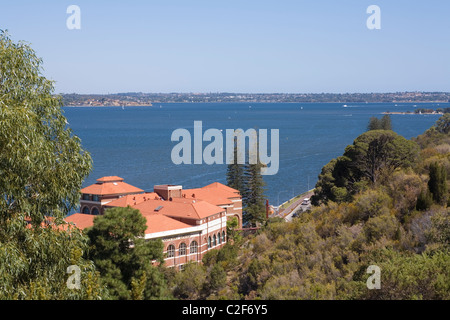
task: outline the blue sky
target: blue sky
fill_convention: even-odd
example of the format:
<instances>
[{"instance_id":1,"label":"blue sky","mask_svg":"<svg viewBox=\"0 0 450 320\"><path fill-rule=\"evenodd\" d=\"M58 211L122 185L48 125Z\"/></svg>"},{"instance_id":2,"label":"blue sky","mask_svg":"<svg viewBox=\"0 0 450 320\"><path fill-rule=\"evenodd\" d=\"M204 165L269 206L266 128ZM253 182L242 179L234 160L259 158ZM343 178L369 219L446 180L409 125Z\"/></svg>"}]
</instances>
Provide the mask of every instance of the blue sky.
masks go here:
<instances>
[{"instance_id":1,"label":"blue sky","mask_svg":"<svg viewBox=\"0 0 450 320\"><path fill-rule=\"evenodd\" d=\"M12 39L28 41L44 62L44 75L56 81L56 93L110 93L136 91L147 92L281 92L296 93L345 92L446 91L450 91L450 0L411 1L319 0L314 1L286 0L196 0L60 1L17 1L3 1L0 11L0 29L8 29ZM67 8L72 3L81 8L81 30L70 30L66 28ZM366 27L367 7L374 4L381 8L381 30L370 30Z\"/></svg>"}]
</instances>

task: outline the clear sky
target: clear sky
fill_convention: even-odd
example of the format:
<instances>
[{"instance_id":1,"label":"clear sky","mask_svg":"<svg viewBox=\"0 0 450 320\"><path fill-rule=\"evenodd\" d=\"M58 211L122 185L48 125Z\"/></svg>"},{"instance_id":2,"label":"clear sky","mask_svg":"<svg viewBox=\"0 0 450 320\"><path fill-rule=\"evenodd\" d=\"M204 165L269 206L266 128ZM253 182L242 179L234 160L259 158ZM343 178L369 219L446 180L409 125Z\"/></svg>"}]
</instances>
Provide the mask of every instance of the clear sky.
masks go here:
<instances>
[{"instance_id":1,"label":"clear sky","mask_svg":"<svg viewBox=\"0 0 450 320\"><path fill-rule=\"evenodd\" d=\"M131 0L125 1L101 0L81 1L47 0L43 1L3 0L0 9L0 29L8 29L12 39L28 41L44 62L44 75L56 81L56 93L173 92L281 92L290 93L432 91L450 91L450 0L408 0L308 0ZM70 30L66 27L67 7L73 4L81 8L81 30ZM377 4L381 10L381 30L369 30L366 25L368 5Z\"/></svg>"}]
</instances>

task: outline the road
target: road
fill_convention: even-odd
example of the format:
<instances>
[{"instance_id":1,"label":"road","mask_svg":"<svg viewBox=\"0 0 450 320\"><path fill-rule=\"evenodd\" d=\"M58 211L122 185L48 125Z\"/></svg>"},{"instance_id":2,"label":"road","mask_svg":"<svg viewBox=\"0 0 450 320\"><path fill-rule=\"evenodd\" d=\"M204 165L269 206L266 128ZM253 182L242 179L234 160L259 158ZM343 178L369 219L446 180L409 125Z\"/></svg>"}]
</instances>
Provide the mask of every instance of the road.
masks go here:
<instances>
[{"instance_id":1,"label":"road","mask_svg":"<svg viewBox=\"0 0 450 320\"><path fill-rule=\"evenodd\" d=\"M292 220L292 216L295 212L301 208L305 211L307 209L312 205L308 204L310 205L302 205L302 203L305 198L310 198L313 194L313 190L302 195L299 199L295 201L286 208L280 211L276 216L284 218L287 222Z\"/></svg>"},{"instance_id":2,"label":"road","mask_svg":"<svg viewBox=\"0 0 450 320\"><path fill-rule=\"evenodd\" d=\"M294 218L293 216L295 213L296 212L301 209L302 211L303 212L311 208L311 204L304 205L300 203L297 207L296 207L289 213L284 217L285 221L290 222Z\"/></svg>"}]
</instances>

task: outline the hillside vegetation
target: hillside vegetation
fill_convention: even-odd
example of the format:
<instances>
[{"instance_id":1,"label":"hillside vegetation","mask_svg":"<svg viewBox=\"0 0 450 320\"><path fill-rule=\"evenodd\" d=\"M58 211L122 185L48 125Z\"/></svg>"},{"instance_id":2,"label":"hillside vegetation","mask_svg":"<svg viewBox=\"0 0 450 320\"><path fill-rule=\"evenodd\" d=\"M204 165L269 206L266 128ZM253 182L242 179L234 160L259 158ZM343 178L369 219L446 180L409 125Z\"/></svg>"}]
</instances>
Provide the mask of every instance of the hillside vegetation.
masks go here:
<instances>
[{"instance_id":1,"label":"hillside vegetation","mask_svg":"<svg viewBox=\"0 0 450 320\"><path fill-rule=\"evenodd\" d=\"M431 128L417 138L407 140L390 130L370 130L356 139L353 145L347 147L343 155L327 164L319 177L314 198L316 205L311 212L303 214L289 223L278 219L270 220L258 234L242 242L227 259L222 258L214 260L215 264L207 262L205 266L193 266L207 271L210 266L219 264L226 273L226 281L214 291L209 290L202 298L251 299L450 299L450 257L449 253L450 225L449 193L450 157L449 115L445 115ZM371 264L381 268L381 289L368 290L366 283L371 274L366 271ZM196 298L202 297L201 291L197 291Z\"/></svg>"}]
</instances>

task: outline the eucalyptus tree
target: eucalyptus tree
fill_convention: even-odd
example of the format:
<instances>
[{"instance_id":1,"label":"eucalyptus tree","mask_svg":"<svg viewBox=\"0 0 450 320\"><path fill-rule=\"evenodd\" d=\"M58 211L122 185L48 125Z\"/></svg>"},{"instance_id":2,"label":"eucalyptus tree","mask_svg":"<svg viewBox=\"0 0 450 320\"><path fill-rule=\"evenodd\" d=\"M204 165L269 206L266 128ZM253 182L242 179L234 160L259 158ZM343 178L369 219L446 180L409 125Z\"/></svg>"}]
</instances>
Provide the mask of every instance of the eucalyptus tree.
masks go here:
<instances>
[{"instance_id":1,"label":"eucalyptus tree","mask_svg":"<svg viewBox=\"0 0 450 320\"><path fill-rule=\"evenodd\" d=\"M62 111L62 99L54 94L54 82L42 76L42 61L28 44L22 42L14 43L5 32L0 32L0 193L0 208L2 218L7 218L17 213L27 213L35 224L41 223L45 216L64 217L78 205L82 183L91 170L92 162L90 154L82 149L80 139L73 134Z\"/></svg>"},{"instance_id":2,"label":"eucalyptus tree","mask_svg":"<svg viewBox=\"0 0 450 320\"><path fill-rule=\"evenodd\" d=\"M78 206L82 182L91 170L92 162L89 153L82 149L80 139L73 134L62 112L61 98L54 95L54 84L42 75L42 61L27 43L12 41L7 33L0 30L0 298L7 299L84 299L104 297L102 288L99 283L99 277L92 262L83 258L83 253L87 247L87 238L78 230L64 223L63 219L70 211ZM66 285L69 278L67 270L70 265L78 266L80 286L74 289Z\"/></svg>"}]
</instances>

